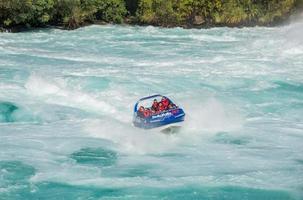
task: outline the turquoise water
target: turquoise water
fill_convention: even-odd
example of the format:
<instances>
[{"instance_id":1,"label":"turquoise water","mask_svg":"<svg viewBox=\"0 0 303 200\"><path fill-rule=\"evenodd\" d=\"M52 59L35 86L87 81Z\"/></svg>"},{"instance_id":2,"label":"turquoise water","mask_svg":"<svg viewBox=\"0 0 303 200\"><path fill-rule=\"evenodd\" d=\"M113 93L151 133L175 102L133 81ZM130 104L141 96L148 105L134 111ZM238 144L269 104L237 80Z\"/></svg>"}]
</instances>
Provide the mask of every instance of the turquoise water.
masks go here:
<instances>
[{"instance_id":1,"label":"turquoise water","mask_svg":"<svg viewBox=\"0 0 303 200\"><path fill-rule=\"evenodd\" d=\"M14 34L0 33L0 199L160 199L204 199L227 200L231 199L248 200L262 199L271 200L303 200L303 55L302 23L297 22L287 26L274 28L216 28L204 30L165 29L152 27L107 26L91 26L72 31L49 29ZM154 130L146 131L135 128L131 125L133 104L140 98L155 93L166 94L184 108L187 114L184 126L178 134L166 135Z\"/></svg>"}]
</instances>

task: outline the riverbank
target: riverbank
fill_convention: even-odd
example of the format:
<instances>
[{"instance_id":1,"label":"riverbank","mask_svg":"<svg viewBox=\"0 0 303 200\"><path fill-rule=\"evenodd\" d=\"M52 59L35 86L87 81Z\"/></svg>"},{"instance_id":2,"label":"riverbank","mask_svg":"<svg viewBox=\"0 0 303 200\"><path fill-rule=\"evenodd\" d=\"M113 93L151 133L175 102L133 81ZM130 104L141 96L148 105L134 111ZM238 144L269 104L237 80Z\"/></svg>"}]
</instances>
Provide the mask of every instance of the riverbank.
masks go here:
<instances>
[{"instance_id":1,"label":"riverbank","mask_svg":"<svg viewBox=\"0 0 303 200\"><path fill-rule=\"evenodd\" d=\"M89 0L84 2L67 0L58 0L50 1L42 0L38 2L33 2L9 0L5 2L0 2L0 31L5 32L17 32L29 30L36 28L52 27L70 30L93 24L105 24L109 23L118 24L143 25L150 25L164 27L202 28L219 27L242 27L265 26L276 26L287 23L292 15L295 15L301 11L303 7L303 0L282 0L278 2L271 0L264 2L254 2L250 1L242 2L231 0L225 2L217 1L208 1L182 0L178 1L168 0L109 0L105 2L100 0Z\"/></svg>"}]
</instances>

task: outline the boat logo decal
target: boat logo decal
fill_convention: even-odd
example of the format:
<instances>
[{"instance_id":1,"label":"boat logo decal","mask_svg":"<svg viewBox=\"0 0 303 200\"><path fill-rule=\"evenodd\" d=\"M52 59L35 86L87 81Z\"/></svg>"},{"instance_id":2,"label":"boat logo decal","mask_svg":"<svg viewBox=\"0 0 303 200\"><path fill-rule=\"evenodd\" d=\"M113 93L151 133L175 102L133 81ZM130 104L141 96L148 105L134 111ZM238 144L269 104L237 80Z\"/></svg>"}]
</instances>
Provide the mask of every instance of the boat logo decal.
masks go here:
<instances>
[{"instance_id":1,"label":"boat logo decal","mask_svg":"<svg viewBox=\"0 0 303 200\"><path fill-rule=\"evenodd\" d=\"M169 112L165 112L167 113L164 113L152 116L152 119L163 117L167 117L173 115Z\"/></svg>"}]
</instances>

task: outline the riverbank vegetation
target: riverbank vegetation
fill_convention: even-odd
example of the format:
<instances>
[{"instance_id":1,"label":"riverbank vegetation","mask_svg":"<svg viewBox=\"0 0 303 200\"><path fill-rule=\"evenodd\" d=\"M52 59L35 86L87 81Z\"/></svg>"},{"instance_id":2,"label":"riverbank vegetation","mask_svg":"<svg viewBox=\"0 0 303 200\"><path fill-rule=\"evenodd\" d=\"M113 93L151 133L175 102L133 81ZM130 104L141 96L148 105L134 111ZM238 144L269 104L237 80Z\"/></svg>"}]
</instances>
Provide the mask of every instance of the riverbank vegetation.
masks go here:
<instances>
[{"instance_id":1,"label":"riverbank vegetation","mask_svg":"<svg viewBox=\"0 0 303 200\"><path fill-rule=\"evenodd\" d=\"M294 12L300 8L302 8L303 0L206 0L0 0L0 29L10 29L18 27L42 27L48 25L63 27L67 29L74 29L87 24L100 23L125 23L153 25L168 27L180 26L187 27L235 26L274 25L284 21Z\"/></svg>"},{"instance_id":2,"label":"riverbank vegetation","mask_svg":"<svg viewBox=\"0 0 303 200\"><path fill-rule=\"evenodd\" d=\"M220 0L168 0L164 1L160 0L141 0L138 9L138 18L141 23L151 24L165 26L183 26L187 27L204 26L237 26L274 25L284 21L302 4L302 0L228 0L224 1Z\"/></svg>"}]
</instances>

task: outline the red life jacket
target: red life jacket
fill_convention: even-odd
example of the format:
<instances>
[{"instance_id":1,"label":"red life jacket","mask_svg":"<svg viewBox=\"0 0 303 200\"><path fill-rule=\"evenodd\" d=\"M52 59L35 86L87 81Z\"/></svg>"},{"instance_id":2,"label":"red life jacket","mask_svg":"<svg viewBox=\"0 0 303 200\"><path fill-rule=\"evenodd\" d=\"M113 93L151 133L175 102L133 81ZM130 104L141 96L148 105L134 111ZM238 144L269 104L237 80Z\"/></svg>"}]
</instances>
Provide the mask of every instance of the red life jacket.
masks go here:
<instances>
[{"instance_id":1,"label":"red life jacket","mask_svg":"<svg viewBox=\"0 0 303 200\"><path fill-rule=\"evenodd\" d=\"M162 102L163 105L165 109L167 109L169 104L170 103L168 99L164 99Z\"/></svg>"},{"instance_id":2,"label":"red life jacket","mask_svg":"<svg viewBox=\"0 0 303 200\"><path fill-rule=\"evenodd\" d=\"M161 112L165 110L165 107L162 103L161 107L159 104L158 110Z\"/></svg>"},{"instance_id":3,"label":"red life jacket","mask_svg":"<svg viewBox=\"0 0 303 200\"><path fill-rule=\"evenodd\" d=\"M150 111L146 110L145 110L143 114L144 114L144 117L149 117L150 115Z\"/></svg>"}]
</instances>

